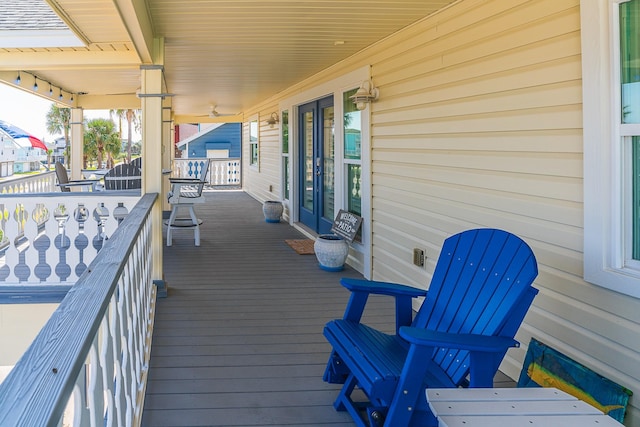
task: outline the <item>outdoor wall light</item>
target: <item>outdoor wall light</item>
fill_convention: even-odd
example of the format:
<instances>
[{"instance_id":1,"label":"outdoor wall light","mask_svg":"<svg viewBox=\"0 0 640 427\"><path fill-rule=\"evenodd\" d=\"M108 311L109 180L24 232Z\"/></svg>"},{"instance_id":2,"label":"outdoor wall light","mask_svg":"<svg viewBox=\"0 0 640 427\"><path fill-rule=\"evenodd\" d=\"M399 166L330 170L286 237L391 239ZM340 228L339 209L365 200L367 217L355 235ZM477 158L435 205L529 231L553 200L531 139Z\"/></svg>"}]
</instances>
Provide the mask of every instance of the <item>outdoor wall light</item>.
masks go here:
<instances>
[{"instance_id":1,"label":"outdoor wall light","mask_svg":"<svg viewBox=\"0 0 640 427\"><path fill-rule=\"evenodd\" d=\"M16 85L20 85L21 83L21 79L20 72L18 72L18 74L14 82L15 82Z\"/></svg>"},{"instance_id":2,"label":"outdoor wall light","mask_svg":"<svg viewBox=\"0 0 640 427\"><path fill-rule=\"evenodd\" d=\"M365 80L355 94L349 98L355 103L357 110L364 110L367 104L374 101L378 99L379 95L379 90L373 86L372 80Z\"/></svg>"},{"instance_id":3,"label":"outdoor wall light","mask_svg":"<svg viewBox=\"0 0 640 427\"><path fill-rule=\"evenodd\" d=\"M279 122L279 117L277 113L276 112L272 112L270 117L266 121L266 122L272 129L275 125L275 124Z\"/></svg>"}]
</instances>

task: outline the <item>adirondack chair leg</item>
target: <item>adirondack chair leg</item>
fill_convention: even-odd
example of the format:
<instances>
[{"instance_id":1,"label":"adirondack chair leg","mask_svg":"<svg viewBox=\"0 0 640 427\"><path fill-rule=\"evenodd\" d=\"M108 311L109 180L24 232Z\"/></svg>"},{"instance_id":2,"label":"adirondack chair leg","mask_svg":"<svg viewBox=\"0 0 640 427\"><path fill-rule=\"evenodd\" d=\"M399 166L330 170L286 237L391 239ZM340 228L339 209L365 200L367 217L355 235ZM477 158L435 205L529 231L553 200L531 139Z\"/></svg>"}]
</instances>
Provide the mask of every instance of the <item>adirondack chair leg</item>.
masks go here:
<instances>
[{"instance_id":1,"label":"adirondack chair leg","mask_svg":"<svg viewBox=\"0 0 640 427\"><path fill-rule=\"evenodd\" d=\"M357 427L369 427L360 414L360 409L363 409L365 405L359 405L351 400L351 395L357 384L357 380L353 374L350 374L340 392L334 404L334 408L338 411L348 411Z\"/></svg>"},{"instance_id":2,"label":"adirondack chair leg","mask_svg":"<svg viewBox=\"0 0 640 427\"><path fill-rule=\"evenodd\" d=\"M333 350L328 360L323 379L325 382L335 384L344 384L350 372L338 354Z\"/></svg>"},{"instance_id":3,"label":"adirondack chair leg","mask_svg":"<svg viewBox=\"0 0 640 427\"><path fill-rule=\"evenodd\" d=\"M351 402L350 396L354 389L357 384L357 380L353 374L349 374L339 394L334 403L334 408L338 411L343 411L348 410Z\"/></svg>"},{"instance_id":4,"label":"adirondack chair leg","mask_svg":"<svg viewBox=\"0 0 640 427\"><path fill-rule=\"evenodd\" d=\"M409 350L401 375L385 420L384 427L408 426L412 425L412 418L416 412L419 405L418 399L426 399L424 392L425 388L423 382L424 376L428 370L430 363L424 363L431 358L433 351L433 347L429 347L412 345Z\"/></svg>"},{"instance_id":5,"label":"adirondack chair leg","mask_svg":"<svg viewBox=\"0 0 640 427\"><path fill-rule=\"evenodd\" d=\"M474 388L489 388L493 386L493 379L497 371L502 358L502 354L491 353L487 352L470 352L470 378L469 387Z\"/></svg>"}]
</instances>

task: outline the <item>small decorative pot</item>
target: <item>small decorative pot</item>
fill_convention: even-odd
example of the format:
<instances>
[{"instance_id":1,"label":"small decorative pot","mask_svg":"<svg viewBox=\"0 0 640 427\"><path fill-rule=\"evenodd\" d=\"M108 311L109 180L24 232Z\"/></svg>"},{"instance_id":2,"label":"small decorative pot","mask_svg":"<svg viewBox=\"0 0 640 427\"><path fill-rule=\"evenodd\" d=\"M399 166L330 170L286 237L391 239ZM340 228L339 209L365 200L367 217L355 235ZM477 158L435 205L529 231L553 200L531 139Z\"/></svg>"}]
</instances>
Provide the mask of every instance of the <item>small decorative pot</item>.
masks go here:
<instances>
[{"instance_id":1,"label":"small decorative pot","mask_svg":"<svg viewBox=\"0 0 640 427\"><path fill-rule=\"evenodd\" d=\"M347 241L340 237L334 234L324 234L318 236L314 244L314 251L319 263L320 268L327 271L342 271L349 252L349 245Z\"/></svg>"},{"instance_id":2,"label":"small decorative pot","mask_svg":"<svg viewBox=\"0 0 640 427\"><path fill-rule=\"evenodd\" d=\"M263 203L263 212L266 222L271 223L279 223L283 212L283 204L279 201L272 200L268 200Z\"/></svg>"}]
</instances>

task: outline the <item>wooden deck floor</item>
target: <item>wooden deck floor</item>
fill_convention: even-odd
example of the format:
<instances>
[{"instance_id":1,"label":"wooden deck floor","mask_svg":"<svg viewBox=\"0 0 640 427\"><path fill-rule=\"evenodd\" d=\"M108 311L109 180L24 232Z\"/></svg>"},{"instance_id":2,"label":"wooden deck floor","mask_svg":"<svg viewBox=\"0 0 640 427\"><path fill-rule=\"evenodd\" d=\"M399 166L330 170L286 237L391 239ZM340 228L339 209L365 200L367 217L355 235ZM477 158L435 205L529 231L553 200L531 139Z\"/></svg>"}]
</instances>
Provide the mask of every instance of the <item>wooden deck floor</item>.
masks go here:
<instances>
[{"instance_id":1,"label":"wooden deck floor","mask_svg":"<svg viewBox=\"0 0 640 427\"><path fill-rule=\"evenodd\" d=\"M314 255L299 255L285 243L284 239L303 239L303 235L285 223L273 224L264 221L260 204L244 192L206 192L207 203L195 207L198 215L204 222L201 228L201 247L193 246L193 231L180 230L174 234L172 247L164 248L164 273L169 286L169 297L158 300L147 391L142 425L148 426L354 426L349 416L335 411L332 405L339 387L323 383L322 376L330 348L322 335L323 324L342 315L349 294L339 284L340 276L362 277L350 267L339 273L330 273L319 269ZM393 308L389 299L373 299L365 316L370 324L389 330L393 321Z\"/></svg>"}]
</instances>

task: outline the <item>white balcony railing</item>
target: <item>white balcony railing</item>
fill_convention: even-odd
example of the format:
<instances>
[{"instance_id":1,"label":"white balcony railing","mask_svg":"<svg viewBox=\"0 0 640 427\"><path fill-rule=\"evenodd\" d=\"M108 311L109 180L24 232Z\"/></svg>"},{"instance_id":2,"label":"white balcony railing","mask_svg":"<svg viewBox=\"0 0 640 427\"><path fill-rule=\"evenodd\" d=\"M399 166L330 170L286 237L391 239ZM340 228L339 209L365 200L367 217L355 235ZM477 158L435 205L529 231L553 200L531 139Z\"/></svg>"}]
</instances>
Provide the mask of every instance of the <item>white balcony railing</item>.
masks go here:
<instances>
[{"instance_id":1,"label":"white balcony railing","mask_svg":"<svg viewBox=\"0 0 640 427\"><path fill-rule=\"evenodd\" d=\"M55 172L50 171L48 172L4 180L0 182L0 194L40 193L59 191L56 185L56 179Z\"/></svg>"},{"instance_id":2,"label":"white balcony railing","mask_svg":"<svg viewBox=\"0 0 640 427\"><path fill-rule=\"evenodd\" d=\"M75 283L118 227L119 223L130 213L141 196L124 194L115 192L89 192L4 195L0 197L0 284L64 284Z\"/></svg>"},{"instance_id":3,"label":"white balcony railing","mask_svg":"<svg viewBox=\"0 0 640 427\"><path fill-rule=\"evenodd\" d=\"M153 326L156 290L151 277L153 258L150 211L157 198L157 193L144 196L112 234L93 261L80 277L0 387L0 425L5 426L128 426L140 424L149 363L151 338ZM25 227L27 238L33 238L37 225ZM69 419L64 418L65 409L69 415ZM54 227L54 235L61 236Z\"/></svg>"},{"instance_id":4,"label":"white balcony railing","mask_svg":"<svg viewBox=\"0 0 640 427\"><path fill-rule=\"evenodd\" d=\"M210 185L217 186L237 186L241 184L241 158L228 158L226 159L210 159L209 170L207 180ZM173 175L177 177L193 177L195 171L201 168L200 164L208 159L200 158L188 158L184 159L174 159Z\"/></svg>"}]
</instances>

